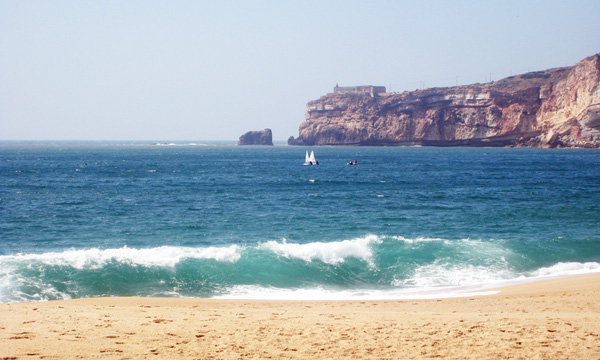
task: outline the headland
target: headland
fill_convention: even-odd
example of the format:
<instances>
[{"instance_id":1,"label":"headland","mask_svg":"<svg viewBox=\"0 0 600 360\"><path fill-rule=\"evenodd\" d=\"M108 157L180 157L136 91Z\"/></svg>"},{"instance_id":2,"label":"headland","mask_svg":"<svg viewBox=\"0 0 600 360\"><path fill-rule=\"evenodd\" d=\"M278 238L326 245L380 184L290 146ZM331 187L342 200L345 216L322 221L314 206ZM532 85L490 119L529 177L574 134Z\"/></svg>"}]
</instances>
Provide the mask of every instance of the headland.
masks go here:
<instances>
[{"instance_id":1,"label":"headland","mask_svg":"<svg viewBox=\"0 0 600 360\"><path fill-rule=\"evenodd\" d=\"M443 88L433 88L397 93L387 93L385 87L375 86L335 87L333 92L308 103L306 107L306 121L300 125L298 138L290 137L287 144L305 146L322 145L409 146L413 145L432 146L499 146L600 148L600 54L589 57L570 67L558 68L512 76L495 82Z\"/></svg>"}]
</instances>

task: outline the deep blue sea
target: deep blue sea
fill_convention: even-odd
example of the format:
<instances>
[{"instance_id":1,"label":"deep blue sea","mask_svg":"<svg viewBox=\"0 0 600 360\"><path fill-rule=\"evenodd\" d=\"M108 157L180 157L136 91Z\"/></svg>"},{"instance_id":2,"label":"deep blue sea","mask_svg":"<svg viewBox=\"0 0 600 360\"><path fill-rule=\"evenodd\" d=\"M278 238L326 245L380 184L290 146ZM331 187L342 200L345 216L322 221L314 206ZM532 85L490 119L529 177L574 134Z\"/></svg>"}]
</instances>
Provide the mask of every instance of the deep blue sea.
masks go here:
<instances>
[{"instance_id":1,"label":"deep blue sea","mask_svg":"<svg viewBox=\"0 0 600 360\"><path fill-rule=\"evenodd\" d=\"M600 271L600 151L577 149L373 147L243 147L225 143L193 144L1 142L0 147L0 303L108 296L150 296L295 299L395 299L436 296L453 296L462 292L507 283ZM319 166L303 166L306 149L315 153ZM349 160L357 160L357 165L347 166Z\"/></svg>"}]
</instances>

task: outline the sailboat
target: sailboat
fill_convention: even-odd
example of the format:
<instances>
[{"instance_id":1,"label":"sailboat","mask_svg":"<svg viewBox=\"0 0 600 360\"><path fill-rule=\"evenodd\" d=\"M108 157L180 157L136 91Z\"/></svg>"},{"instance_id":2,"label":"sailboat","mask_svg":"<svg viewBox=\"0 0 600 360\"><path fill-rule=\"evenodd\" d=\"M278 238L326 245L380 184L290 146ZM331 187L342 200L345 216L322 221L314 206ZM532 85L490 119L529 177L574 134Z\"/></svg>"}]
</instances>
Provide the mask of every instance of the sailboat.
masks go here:
<instances>
[{"instance_id":1,"label":"sailboat","mask_svg":"<svg viewBox=\"0 0 600 360\"><path fill-rule=\"evenodd\" d=\"M310 156L307 150L306 152L305 158L305 162L304 165L318 165L318 163L315 158L314 153L314 151L311 151Z\"/></svg>"}]
</instances>

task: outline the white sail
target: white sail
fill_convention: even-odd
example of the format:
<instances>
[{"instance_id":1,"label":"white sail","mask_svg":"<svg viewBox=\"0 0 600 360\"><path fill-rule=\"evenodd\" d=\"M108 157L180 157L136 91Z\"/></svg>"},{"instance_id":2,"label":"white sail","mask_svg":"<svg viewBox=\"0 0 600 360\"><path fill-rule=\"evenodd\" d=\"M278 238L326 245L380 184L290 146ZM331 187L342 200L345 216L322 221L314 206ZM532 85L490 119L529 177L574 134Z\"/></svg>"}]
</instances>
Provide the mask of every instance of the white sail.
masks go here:
<instances>
[{"instance_id":1,"label":"white sail","mask_svg":"<svg viewBox=\"0 0 600 360\"><path fill-rule=\"evenodd\" d=\"M317 163L317 162L314 155L314 151L311 151L310 156L308 151L306 151L305 160L304 166L305 165L316 165Z\"/></svg>"}]
</instances>

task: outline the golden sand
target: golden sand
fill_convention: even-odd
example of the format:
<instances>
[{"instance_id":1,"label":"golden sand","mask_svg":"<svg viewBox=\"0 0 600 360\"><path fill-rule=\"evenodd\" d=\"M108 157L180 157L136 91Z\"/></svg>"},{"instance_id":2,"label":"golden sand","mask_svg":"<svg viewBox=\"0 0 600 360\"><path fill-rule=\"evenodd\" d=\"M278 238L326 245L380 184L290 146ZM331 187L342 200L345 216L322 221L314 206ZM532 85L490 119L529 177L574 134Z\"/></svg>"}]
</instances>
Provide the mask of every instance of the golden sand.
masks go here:
<instances>
[{"instance_id":1,"label":"golden sand","mask_svg":"<svg viewBox=\"0 0 600 360\"><path fill-rule=\"evenodd\" d=\"M251 358L298 359L404 359L408 358L481 359L600 359L600 274L539 282L504 288L496 295L436 300L398 301L268 301L154 298L102 298L34 303L0 304L0 359L239 359Z\"/></svg>"}]
</instances>

